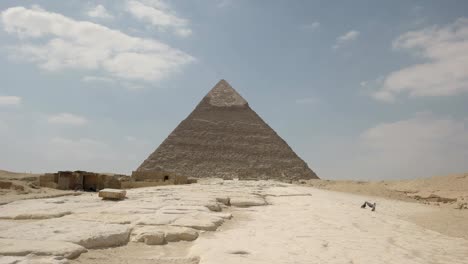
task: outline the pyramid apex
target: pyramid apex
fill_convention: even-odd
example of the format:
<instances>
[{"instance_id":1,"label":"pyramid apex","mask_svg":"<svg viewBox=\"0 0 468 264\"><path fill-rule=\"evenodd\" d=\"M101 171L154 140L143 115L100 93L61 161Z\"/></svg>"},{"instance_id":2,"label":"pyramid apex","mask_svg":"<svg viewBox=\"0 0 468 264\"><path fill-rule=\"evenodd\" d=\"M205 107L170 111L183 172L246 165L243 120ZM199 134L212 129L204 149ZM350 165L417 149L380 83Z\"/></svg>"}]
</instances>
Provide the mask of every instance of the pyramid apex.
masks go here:
<instances>
[{"instance_id":1,"label":"pyramid apex","mask_svg":"<svg viewBox=\"0 0 468 264\"><path fill-rule=\"evenodd\" d=\"M239 106L247 105L248 103L226 80L222 79L212 88L212 90L205 96L209 99L209 103L214 106L222 107Z\"/></svg>"}]
</instances>

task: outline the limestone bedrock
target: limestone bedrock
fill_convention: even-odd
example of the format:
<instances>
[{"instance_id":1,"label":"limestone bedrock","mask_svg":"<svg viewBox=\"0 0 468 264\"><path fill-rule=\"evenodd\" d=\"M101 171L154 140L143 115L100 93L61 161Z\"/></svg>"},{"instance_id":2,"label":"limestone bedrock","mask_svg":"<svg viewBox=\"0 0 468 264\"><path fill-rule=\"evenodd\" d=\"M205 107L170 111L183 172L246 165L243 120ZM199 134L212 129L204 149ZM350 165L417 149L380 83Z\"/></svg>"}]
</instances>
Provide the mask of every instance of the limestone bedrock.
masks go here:
<instances>
[{"instance_id":1,"label":"limestone bedrock","mask_svg":"<svg viewBox=\"0 0 468 264\"><path fill-rule=\"evenodd\" d=\"M241 263L257 264L308 263L399 263L420 264L424 263L468 264L468 240L437 233L409 220L411 214L430 213L441 209L419 204L322 190L271 181L203 180L195 184L153 187L127 190L127 199L115 201L101 199L94 193L84 193L79 196L20 201L0 206L0 256L0 263L107 263L111 264L132 263L176 263L180 264ZM376 201L378 205L376 212L359 208L364 200ZM164 255L165 249L183 247L179 255ZM28 220L16 220L18 215L31 215ZM36 214L43 216L47 212L47 219L37 219ZM70 212L64 216L55 213L64 211ZM222 212L217 211L216 204L220 206ZM77 257L84 249L89 251ZM464 210L452 210L461 214ZM56 241L64 245L55 246ZM37 244L49 245L44 248Z\"/></svg>"},{"instance_id":2,"label":"limestone bedrock","mask_svg":"<svg viewBox=\"0 0 468 264\"><path fill-rule=\"evenodd\" d=\"M267 203L257 195L258 186L247 183L241 189L238 183L226 183L214 180L206 183L182 186L167 186L132 189L127 191L127 199L119 200L103 200L93 193L81 193L83 195L54 198L17 201L0 206L0 255L18 258L17 262L50 260L46 256L69 258L75 258L88 249L95 249L122 246L130 242L141 242L150 245L158 245L180 241L192 241L198 238L200 231L214 231L226 221L232 218L232 214L221 211L228 206L231 197L243 202L239 206L244 206ZM112 198L121 197L125 191L104 190L104 193L111 193ZM37 256L31 259L31 254ZM12 260L3 258L2 261Z\"/></svg>"}]
</instances>

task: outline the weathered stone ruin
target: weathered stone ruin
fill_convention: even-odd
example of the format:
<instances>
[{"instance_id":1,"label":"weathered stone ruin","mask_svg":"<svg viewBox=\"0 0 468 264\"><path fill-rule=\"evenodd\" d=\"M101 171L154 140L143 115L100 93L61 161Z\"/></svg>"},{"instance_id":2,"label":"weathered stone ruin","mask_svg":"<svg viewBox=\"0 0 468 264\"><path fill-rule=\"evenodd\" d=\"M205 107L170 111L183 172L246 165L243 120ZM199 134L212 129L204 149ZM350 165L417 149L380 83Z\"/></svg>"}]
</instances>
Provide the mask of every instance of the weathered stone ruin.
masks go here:
<instances>
[{"instance_id":1,"label":"weathered stone ruin","mask_svg":"<svg viewBox=\"0 0 468 264\"><path fill-rule=\"evenodd\" d=\"M117 189L121 188L121 178L126 176L120 175L111 175L82 171L60 171L56 173L47 173L39 177L39 186L46 187L64 190L73 190L96 191L101 190L105 188L112 188Z\"/></svg>"},{"instance_id":2,"label":"weathered stone ruin","mask_svg":"<svg viewBox=\"0 0 468 264\"><path fill-rule=\"evenodd\" d=\"M225 80L221 80L202 100L189 116L181 122L162 144L140 165L134 174L157 175L158 171L163 171L198 178L208 177L250 179L275 179L285 181L304 179L317 179L317 176L308 166L288 145L283 139L250 108L248 102L233 89Z\"/></svg>"},{"instance_id":3,"label":"weathered stone ruin","mask_svg":"<svg viewBox=\"0 0 468 264\"><path fill-rule=\"evenodd\" d=\"M123 189L167 185L186 184L190 183L187 177L177 175L173 173L165 172L161 171L157 172L133 172L132 177L121 175L114 175L104 174L82 171L60 171L56 173L49 173L39 176L39 186L63 190L71 190L98 191L106 188L117 189Z\"/></svg>"},{"instance_id":4,"label":"weathered stone ruin","mask_svg":"<svg viewBox=\"0 0 468 264\"><path fill-rule=\"evenodd\" d=\"M189 184L188 180L186 176L181 176L174 173L167 172L163 171L159 171L143 172L134 171L132 174L131 181L122 181L122 188L129 188L146 187L155 186L168 185Z\"/></svg>"},{"instance_id":5,"label":"weathered stone ruin","mask_svg":"<svg viewBox=\"0 0 468 264\"><path fill-rule=\"evenodd\" d=\"M98 196L104 199L113 200L121 200L125 198L126 196L126 191L124 190L115 189L105 188L107 189L100 190Z\"/></svg>"}]
</instances>

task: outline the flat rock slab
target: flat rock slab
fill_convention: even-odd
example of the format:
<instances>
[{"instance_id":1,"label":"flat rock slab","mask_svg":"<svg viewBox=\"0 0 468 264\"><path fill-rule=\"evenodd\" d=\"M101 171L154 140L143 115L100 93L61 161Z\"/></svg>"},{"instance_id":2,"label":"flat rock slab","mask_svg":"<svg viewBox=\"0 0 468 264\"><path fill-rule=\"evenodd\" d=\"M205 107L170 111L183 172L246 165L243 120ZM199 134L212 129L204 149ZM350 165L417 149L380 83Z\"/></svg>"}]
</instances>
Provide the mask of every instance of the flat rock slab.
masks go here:
<instances>
[{"instance_id":1,"label":"flat rock slab","mask_svg":"<svg viewBox=\"0 0 468 264\"><path fill-rule=\"evenodd\" d=\"M77 212L81 210L89 211L97 207L102 206L102 202L94 197L86 195L81 195L79 196L73 196L56 198L38 199L22 200L13 202L0 206L0 219L13 219L17 220L36 219L44 219L57 218Z\"/></svg>"},{"instance_id":2,"label":"flat rock slab","mask_svg":"<svg viewBox=\"0 0 468 264\"><path fill-rule=\"evenodd\" d=\"M2 230L6 230L10 228L18 226L20 224L22 224L18 222L20 221L12 220L0 220L0 232L1 234Z\"/></svg>"},{"instance_id":3,"label":"flat rock slab","mask_svg":"<svg viewBox=\"0 0 468 264\"><path fill-rule=\"evenodd\" d=\"M89 249L109 247L124 245L128 242L131 227L128 225L113 224L80 220L62 219L50 219L27 223L5 230L0 233L0 238L23 239L42 241L46 240L63 241L75 243Z\"/></svg>"},{"instance_id":4,"label":"flat rock slab","mask_svg":"<svg viewBox=\"0 0 468 264\"><path fill-rule=\"evenodd\" d=\"M262 206L263 206L267 204L265 200L261 197L253 196L247 196L245 197L232 197L230 200L230 202L231 206L240 207Z\"/></svg>"},{"instance_id":5,"label":"flat rock slab","mask_svg":"<svg viewBox=\"0 0 468 264\"><path fill-rule=\"evenodd\" d=\"M200 211L203 212L210 212L210 209L204 206L188 205L172 205L170 206L165 206L160 209L162 211L166 213L173 213L177 214L178 213L183 214Z\"/></svg>"},{"instance_id":6,"label":"flat rock slab","mask_svg":"<svg viewBox=\"0 0 468 264\"><path fill-rule=\"evenodd\" d=\"M17 220L32 219L44 219L60 217L73 213L68 209L63 207L54 202L54 200L42 199L44 200L27 200L17 201L7 204L0 206L0 219L13 219Z\"/></svg>"},{"instance_id":7,"label":"flat rock slab","mask_svg":"<svg viewBox=\"0 0 468 264\"><path fill-rule=\"evenodd\" d=\"M104 199L120 200L125 198L126 195L126 191L125 190L115 189L111 189L107 188L99 191L99 197L103 198Z\"/></svg>"},{"instance_id":8,"label":"flat rock slab","mask_svg":"<svg viewBox=\"0 0 468 264\"><path fill-rule=\"evenodd\" d=\"M139 220L136 221L136 224L141 225L168 225L172 223L183 216L186 213L182 214L169 214L158 212L154 214L148 214L140 215Z\"/></svg>"},{"instance_id":9,"label":"flat rock slab","mask_svg":"<svg viewBox=\"0 0 468 264\"><path fill-rule=\"evenodd\" d=\"M155 230L148 228L141 228L133 231L131 241L134 242L143 242L148 245L161 245L165 244L165 233L159 230Z\"/></svg>"},{"instance_id":10,"label":"flat rock slab","mask_svg":"<svg viewBox=\"0 0 468 264\"><path fill-rule=\"evenodd\" d=\"M132 231L132 241L137 242L144 242L149 245L161 245L169 242L188 241L192 241L198 238L198 232L195 230L190 228L171 226L143 226L137 227Z\"/></svg>"},{"instance_id":11,"label":"flat rock slab","mask_svg":"<svg viewBox=\"0 0 468 264\"><path fill-rule=\"evenodd\" d=\"M139 215L133 214L126 215L122 214L99 213L92 212L94 213L83 213L68 215L64 217L63 218L63 219L72 220L79 220L97 222L116 224L130 224L135 222L139 220ZM0 227L1 229L1 224Z\"/></svg>"},{"instance_id":12,"label":"flat rock slab","mask_svg":"<svg viewBox=\"0 0 468 264\"><path fill-rule=\"evenodd\" d=\"M231 213L226 213L221 212L217 213L211 213L211 215L224 219L228 219L227 220L232 218L233 217Z\"/></svg>"},{"instance_id":13,"label":"flat rock slab","mask_svg":"<svg viewBox=\"0 0 468 264\"><path fill-rule=\"evenodd\" d=\"M73 243L61 241L36 241L32 240L10 239L0 239L0 255L7 256L26 256L32 254L39 256L59 256L64 257L69 259L78 257L81 253L88 252L85 248L79 245Z\"/></svg>"},{"instance_id":14,"label":"flat rock slab","mask_svg":"<svg viewBox=\"0 0 468 264\"><path fill-rule=\"evenodd\" d=\"M38 256L31 255L27 256L20 256L22 257L14 256L0 256L0 264L69 264L70 262L66 259L62 257L44 257Z\"/></svg>"},{"instance_id":15,"label":"flat rock slab","mask_svg":"<svg viewBox=\"0 0 468 264\"><path fill-rule=\"evenodd\" d=\"M185 215L175 220L171 225L175 226L179 226L188 227L199 230L214 231L224 222L224 218L208 213L199 212L197 213Z\"/></svg>"}]
</instances>

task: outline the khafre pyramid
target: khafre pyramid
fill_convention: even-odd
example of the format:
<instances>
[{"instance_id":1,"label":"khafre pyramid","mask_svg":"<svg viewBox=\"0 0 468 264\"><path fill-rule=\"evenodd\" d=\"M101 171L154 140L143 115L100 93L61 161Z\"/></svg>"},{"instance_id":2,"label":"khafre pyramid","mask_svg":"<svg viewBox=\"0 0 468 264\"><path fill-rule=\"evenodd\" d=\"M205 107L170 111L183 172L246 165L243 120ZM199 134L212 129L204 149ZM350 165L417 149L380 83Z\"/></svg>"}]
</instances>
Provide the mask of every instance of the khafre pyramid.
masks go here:
<instances>
[{"instance_id":1,"label":"khafre pyramid","mask_svg":"<svg viewBox=\"0 0 468 264\"><path fill-rule=\"evenodd\" d=\"M308 166L269 125L264 122L249 106L248 102L224 80L220 80L214 87L202 100L188 117L182 121L160 146L138 167L137 172L168 172L195 178L211 177L249 179L273 179L287 181L302 179L317 179L317 176Z\"/></svg>"}]
</instances>

